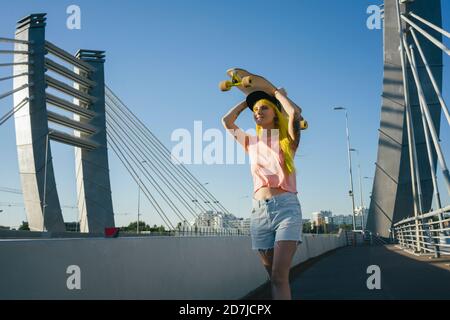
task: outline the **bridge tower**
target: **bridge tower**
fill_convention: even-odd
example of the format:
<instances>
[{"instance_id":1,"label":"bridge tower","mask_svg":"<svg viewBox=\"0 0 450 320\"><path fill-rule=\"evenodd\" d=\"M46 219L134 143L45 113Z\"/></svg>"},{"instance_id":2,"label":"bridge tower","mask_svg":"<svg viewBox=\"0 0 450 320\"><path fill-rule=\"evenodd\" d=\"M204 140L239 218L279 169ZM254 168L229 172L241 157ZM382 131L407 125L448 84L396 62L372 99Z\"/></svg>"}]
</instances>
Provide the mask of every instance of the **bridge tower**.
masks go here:
<instances>
[{"instance_id":1,"label":"bridge tower","mask_svg":"<svg viewBox=\"0 0 450 320\"><path fill-rule=\"evenodd\" d=\"M80 232L103 232L105 227L114 227L114 222L108 164L105 117L104 51L81 50L74 56L51 43L45 39L46 14L32 14L20 20L17 25L15 38L14 75L23 74L27 75L14 78L14 104L22 106L14 113L20 176L30 230L60 232L65 230L54 174L50 141L56 141L75 147L78 201L78 207L81 219ZM66 129L73 130L73 134L49 127L50 122ZM72 115L71 117L58 113L55 109Z\"/></svg>"},{"instance_id":2,"label":"bridge tower","mask_svg":"<svg viewBox=\"0 0 450 320\"><path fill-rule=\"evenodd\" d=\"M400 13L407 15L412 12L437 26L442 26L441 7L440 0L384 0L384 70L383 89L377 161L367 225L368 229L384 237L390 237L390 230L394 223L408 216L414 216L415 211L428 212L432 206L433 190L432 172L427 152L427 146L417 89L410 65L406 56L404 58L406 84L403 80L402 53L400 46L403 32L409 44L415 42L404 19L400 19L396 3L400 1ZM431 118L438 135L439 135L441 109L438 98L422 61L418 61L417 67L423 90L424 96L430 112ZM436 80L437 87L442 90L442 50L429 41L421 41L423 50ZM428 27L427 32L437 40L442 41L442 34ZM436 153L433 149L432 156L432 168L436 168ZM417 181L413 181L413 176L417 177ZM401 25L401 32L399 29L399 20ZM403 50L411 50L408 46ZM419 33L420 40L424 39Z\"/></svg>"}]
</instances>

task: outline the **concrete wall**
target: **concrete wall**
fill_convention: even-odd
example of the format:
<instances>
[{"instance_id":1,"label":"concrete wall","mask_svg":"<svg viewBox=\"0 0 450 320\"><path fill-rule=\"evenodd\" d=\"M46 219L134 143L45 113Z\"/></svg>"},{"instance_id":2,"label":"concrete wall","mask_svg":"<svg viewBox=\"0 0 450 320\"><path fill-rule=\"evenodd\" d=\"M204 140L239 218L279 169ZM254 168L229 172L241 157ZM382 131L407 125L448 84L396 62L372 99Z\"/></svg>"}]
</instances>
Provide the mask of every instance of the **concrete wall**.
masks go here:
<instances>
[{"instance_id":1,"label":"concrete wall","mask_svg":"<svg viewBox=\"0 0 450 320\"><path fill-rule=\"evenodd\" d=\"M251 250L250 238L246 236L238 237L215 237L163 237L67 239L22 239L0 240L0 299L239 299L267 281L267 275L255 252ZM345 234L339 235L306 235L295 256L293 265L345 245ZM67 268L73 264L80 268L81 289L68 290L67 282L73 279L72 274L67 274Z\"/></svg>"}]
</instances>

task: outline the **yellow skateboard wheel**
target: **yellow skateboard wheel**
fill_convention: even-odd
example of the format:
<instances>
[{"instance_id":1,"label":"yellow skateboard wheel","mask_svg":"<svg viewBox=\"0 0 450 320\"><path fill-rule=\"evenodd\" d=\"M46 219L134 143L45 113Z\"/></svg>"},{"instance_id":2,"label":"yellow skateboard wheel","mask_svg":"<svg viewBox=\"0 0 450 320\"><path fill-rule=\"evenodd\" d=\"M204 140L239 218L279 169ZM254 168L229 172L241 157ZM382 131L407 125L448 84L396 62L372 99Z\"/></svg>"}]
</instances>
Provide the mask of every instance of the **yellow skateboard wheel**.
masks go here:
<instances>
[{"instance_id":1,"label":"yellow skateboard wheel","mask_svg":"<svg viewBox=\"0 0 450 320\"><path fill-rule=\"evenodd\" d=\"M220 82L219 87L221 91L228 91L232 88L233 84L232 82L228 80L225 80Z\"/></svg>"},{"instance_id":2,"label":"yellow skateboard wheel","mask_svg":"<svg viewBox=\"0 0 450 320\"><path fill-rule=\"evenodd\" d=\"M305 130L308 129L308 122L305 120L301 120L300 123L300 128L301 130Z\"/></svg>"}]
</instances>

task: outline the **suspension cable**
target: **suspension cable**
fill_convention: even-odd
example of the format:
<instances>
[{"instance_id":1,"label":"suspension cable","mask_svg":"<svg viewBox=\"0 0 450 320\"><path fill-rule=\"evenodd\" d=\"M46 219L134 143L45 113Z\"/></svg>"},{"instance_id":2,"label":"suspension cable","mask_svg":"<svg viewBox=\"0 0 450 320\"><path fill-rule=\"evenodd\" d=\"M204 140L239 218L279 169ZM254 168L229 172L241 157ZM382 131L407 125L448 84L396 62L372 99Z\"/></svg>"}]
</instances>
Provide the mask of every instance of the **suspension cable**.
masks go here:
<instances>
[{"instance_id":1,"label":"suspension cable","mask_svg":"<svg viewBox=\"0 0 450 320\"><path fill-rule=\"evenodd\" d=\"M168 228L174 229L172 224L162 209L158 204L155 198L151 194L147 188L146 185L141 182L138 175L121 150L121 149L116 143L114 139L110 133L106 131L108 138L111 143L112 149L122 163L135 181L142 189L142 190L158 213Z\"/></svg>"},{"instance_id":2,"label":"suspension cable","mask_svg":"<svg viewBox=\"0 0 450 320\"><path fill-rule=\"evenodd\" d=\"M209 205L213 210L220 211L213 207L207 199L208 197L213 200L213 203L217 205L224 213L231 214L204 186L200 181L194 177L190 171L186 169L184 165L175 158L171 158L179 164L175 165L172 161L169 162L178 173L185 179L188 184L194 186L194 189L202 191L198 194L202 196L204 203ZM121 101L109 87L105 86L107 90L106 89L106 94L111 96L121 104L122 108L119 108L121 112L125 114L125 110L131 115L130 118L134 124L142 129L140 130L147 133L146 137L149 142L153 141L159 152L163 154L165 153L170 155L170 151L166 148L142 122L139 118L135 116L131 110ZM192 183L195 182L196 186Z\"/></svg>"},{"instance_id":3,"label":"suspension cable","mask_svg":"<svg viewBox=\"0 0 450 320\"><path fill-rule=\"evenodd\" d=\"M152 164L162 164L165 168L161 169L165 172L169 173L169 174L175 182L177 186L181 187L185 195L187 194L189 200L193 196L173 174L170 169L169 170L165 164L169 160L164 158L157 160L151 152L152 161L148 157L149 153L145 153L144 149L151 151L139 135L134 128L135 126L131 123L125 123L127 130L126 130L118 123L117 119L124 121L124 117L122 117L110 106L108 101L109 99L108 97L106 105L112 112L114 112L115 116L108 112L107 111L107 115L115 122L114 126L118 126L121 130L122 134L128 135L128 131L129 132L133 133L136 137L132 139L128 137L135 145L134 150L138 149L141 156L146 158ZM165 185L170 189L172 193L175 197L179 197L181 194L175 192L176 188L171 184L169 180L165 178L159 169L155 165L154 167L158 175L158 176ZM199 215L193 210L189 204L190 203L183 198L185 197L180 197L184 205L191 213L194 217L198 219ZM224 224L230 227L229 223L226 220ZM141 143L135 142L137 141Z\"/></svg>"},{"instance_id":4,"label":"suspension cable","mask_svg":"<svg viewBox=\"0 0 450 320\"><path fill-rule=\"evenodd\" d=\"M161 180L172 192L175 197L179 196L179 194L176 194L175 191L176 188L171 184L169 180L165 179L165 178L161 172L156 166L155 164L161 164L165 161L159 161L151 155L151 160L149 159L147 154L143 151L147 146L143 143L141 139L135 132L133 126L127 126L127 129L133 133L137 136L137 140L141 142L141 144L137 146L139 153L149 161L155 168L156 173L157 172L158 176ZM183 200L183 204L185 205L187 209L193 211L195 217L195 213L183 197L179 199ZM124 134L127 134L121 125L115 120L113 121L116 122L115 126L118 126ZM175 180L178 186L182 186L179 181ZM112 114L107 115L113 119ZM135 139L130 139L137 144ZM168 172L170 175L170 171L165 171ZM119 119L124 120L120 118L120 116Z\"/></svg>"},{"instance_id":5,"label":"suspension cable","mask_svg":"<svg viewBox=\"0 0 450 320\"><path fill-rule=\"evenodd\" d=\"M2 125L18 111L30 100L28 99L30 98L26 97L16 106L14 107L3 116L0 119L0 126Z\"/></svg>"},{"instance_id":6,"label":"suspension cable","mask_svg":"<svg viewBox=\"0 0 450 320\"><path fill-rule=\"evenodd\" d=\"M132 142L132 140L126 131L122 131L122 133L117 133L113 128L113 132L117 134L116 135L117 139L121 141L123 148L131 153L133 162L137 163L138 167L139 167L140 161L138 160L138 156L136 156L136 149ZM186 221L186 219L181 212L175 205L162 189L158 187L158 185L154 179L148 172L144 166L140 166L140 167L144 169L145 175L149 180L153 186L170 207L177 213L178 212ZM123 135L127 137L131 143L126 143L123 138ZM114 127L108 119L107 118L107 123L110 127ZM110 117L117 125L117 121L110 116ZM180 218L180 216L176 215Z\"/></svg>"}]
</instances>

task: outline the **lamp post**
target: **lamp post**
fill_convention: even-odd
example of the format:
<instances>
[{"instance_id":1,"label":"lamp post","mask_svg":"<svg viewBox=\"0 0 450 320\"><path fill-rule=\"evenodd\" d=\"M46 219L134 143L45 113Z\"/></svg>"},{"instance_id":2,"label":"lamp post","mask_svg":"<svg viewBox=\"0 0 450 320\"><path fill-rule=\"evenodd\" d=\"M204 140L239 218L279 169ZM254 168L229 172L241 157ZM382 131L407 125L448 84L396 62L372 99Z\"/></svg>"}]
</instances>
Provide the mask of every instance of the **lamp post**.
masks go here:
<instances>
[{"instance_id":1,"label":"lamp post","mask_svg":"<svg viewBox=\"0 0 450 320\"><path fill-rule=\"evenodd\" d=\"M361 228L363 232L364 230L364 225L365 227L364 220L364 211L363 196L362 179L361 174L360 163L359 150L357 149L353 149L352 147L351 151L354 152L356 152L358 157L358 170L359 182L360 196L361 214L361 224L362 222Z\"/></svg>"},{"instance_id":2,"label":"lamp post","mask_svg":"<svg viewBox=\"0 0 450 320\"><path fill-rule=\"evenodd\" d=\"M140 208L140 200L141 182L141 172L139 172L138 181L138 197L137 214L137 234L139 234L139 226ZM142 165L146 163L148 161L144 160L141 160L140 163Z\"/></svg>"},{"instance_id":3,"label":"lamp post","mask_svg":"<svg viewBox=\"0 0 450 320\"><path fill-rule=\"evenodd\" d=\"M337 111L341 110L345 111L346 123L347 146L348 155L349 167L350 185L350 189L349 194L352 200L352 212L353 230L356 230L355 215L355 206L354 197L353 186L352 165L351 159L350 144L350 139L348 121L348 116L347 109L342 107L336 107L333 109Z\"/></svg>"}]
</instances>

